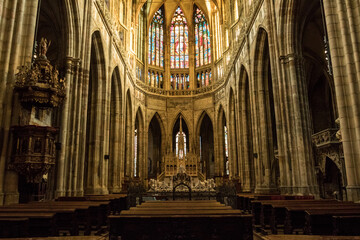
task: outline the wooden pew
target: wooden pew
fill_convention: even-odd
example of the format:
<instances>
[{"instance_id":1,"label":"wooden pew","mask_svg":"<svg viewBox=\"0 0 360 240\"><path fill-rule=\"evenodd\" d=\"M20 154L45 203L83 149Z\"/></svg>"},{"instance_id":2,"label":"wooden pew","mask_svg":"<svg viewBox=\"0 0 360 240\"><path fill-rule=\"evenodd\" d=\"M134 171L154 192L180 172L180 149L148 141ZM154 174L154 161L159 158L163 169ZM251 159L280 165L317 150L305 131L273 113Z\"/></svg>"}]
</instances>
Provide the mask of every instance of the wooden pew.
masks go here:
<instances>
[{"instance_id":1,"label":"wooden pew","mask_svg":"<svg viewBox=\"0 0 360 240\"><path fill-rule=\"evenodd\" d=\"M29 218L22 218L18 217L14 218L1 217L0 220L0 237L9 237L14 238L25 237L29 236Z\"/></svg>"},{"instance_id":2,"label":"wooden pew","mask_svg":"<svg viewBox=\"0 0 360 240\"><path fill-rule=\"evenodd\" d=\"M95 227L95 229L99 229L102 226L106 225L107 216L109 213L109 201L101 201L97 202L89 201L50 201L48 202L35 202L32 204L36 204L52 206L60 206L64 207L66 206L79 207L84 206L88 207L91 225Z\"/></svg>"},{"instance_id":3,"label":"wooden pew","mask_svg":"<svg viewBox=\"0 0 360 240\"><path fill-rule=\"evenodd\" d=\"M55 213L46 213L40 212L42 213L26 212L12 212L10 213L0 213L0 218L19 218L24 219L24 218L28 219L28 233L30 237L36 237L43 236L41 237L52 236L57 236L58 234L58 230L56 226L56 218Z\"/></svg>"},{"instance_id":4,"label":"wooden pew","mask_svg":"<svg viewBox=\"0 0 360 240\"><path fill-rule=\"evenodd\" d=\"M292 234L294 229L304 229L307 221L306 218L306 212L314 210L315 211L322 211L326 213L332 213L337 211L338 210L354 210L359 209L360 211L360 206L359 204L343 203L332 204L328 203L328 204L317 205L313 204L314 205L292 206L287 206L286 209L286 216L284 229L284 233L287 234ZM325 235L327 234L322 234Z\"/></svg>"},{"instance_id":5,"label":"wooden pew","mask_svg":"<svg viewBox=\"0 0 360 240\"><path fill-rule=\"evenodd\" d=\"M254 200L255 200L255 194L250 194L245 193L241 194L238 194L237 197L237 203L238 209L250 212L251 210L251 201Z\"/></svg>"},{"instance_id":6,"label":"wooden pew","mask_svg":"<svg viewBox=\"0 0 360 240\"><path fill-rule=\"evenodd\" d=\"M205 215L201 216L187 215L179 215L173 216L169 215L165 216L130 216L123 215L117 216L111 215L109 218L110 240L117 239L120 235L122 240L129 240L152 239L162 240L169 239L181 239L173 236L182 237L185 239L207 239L230 240L252 240L252 230L251 215L222 215Z\"/></svg>"},{"instance_id":7,"label":"wooden pew","mask_svg":"<svg viewBox=\"0 0 360 240\"><path fill-rule=\"evenodd\" d=\"M109 211L113 212L118 211L120 211L126 209L126 199L127 195L125 194L108 194L106 195L86 195L82 197L60 197L55 200L58 201L89 201L100 202L109 201Z\"/></svg>"},{"instance_id":8,"label":"wooden pew","mask_svg":"<svg viewBox=\"0 0 360 240\"><path fill-rule=\"evenodd\" d=\"M74 208L75 210L77 220L78 228L78 229L82 229L85 231L85 235L89 235L91 232L91 219L95 216L92 216L92 215L94 211L89 207L91 206L78 204L73 206L69 205L64 206L60 204L51 204L51 202L44 202L44 204L41 203L43 202L30 202L32 203L22 204L17 204L9 205L8 207L23 209L33 208L34 209L40 209L49 208L59 210L70 208Z\"/></svg>"},{"instance_id":9,"label":"wooden pew","mask_svg":"<svg viewBox=\"0 0 360 240\"><path fill-rule=\"evenodd\" d=\"M251 215L242 215L242 211L232 209L215 201L175 201L173 202L146 202L137 207L121 212L120 216L113 215L109 216L110 239L116 239L120 235L122 240L151 239L155 238L160 240L173 239L180 236L184 239L221 239L225 240L240 239L252 239L252 230Z\"/></svg>"},{"instance_id":10,"label":"wooden pew","mask_svg":"<svg viewBox=\"0 0 360 240\"><path fill-rule=\"evenodd\" d=\"M146 216L155 216L159 215L163 216L184 215L190 216L197 215L195 216L208 215L231 215L235 214L238 215L242 213L240 210L234 210L212 209L177 209L173 210L165 209L158 210L160 209L151 210L153 209L142 209L140 210L128 210L124 211L119 215Z\"/></svg>"},{"instance_id":11,"label":"wooden pew","mask_svg":"<svg viewBox=\"0 0 360 240\"><path fill-rule=\"evenodd\" d=\"M311 201L315 201L311 198L313 198L313 196L296 196L268 195L261 195L254 197L258 200L252 200L251 203L251 212L254 216L254 217L253 221L254 225L261 225L262 209L262 205L266 203L273 202L282 203L293 202L293 203L297 202L301 202L306 201L304 202ZM268 212L270 213L265 216L264 214L263 216L270 218L270 215L271 209L269 205L268 208L264 210L264 212ZM269 222L270 220L265 218L265 222Z\"/></svg>"},{"instance_id":12,"label":"wooden pew","mask_svg":"<svg viewBox=\"0 0 360 240\"><path fill-rule=\"evenodd\" d=\"M69 207L74 208L77 210L78 221L79 225L83 226L85 231L85 235L89 235L92 229L97 230L102 226L106 225L108 211L108 207L109 201L96 202L86 201L48 201L44 202L31 202L26 204L10 205L25 208L31 206L39 208L52 208L61 209Z\"/></svg>"},{"instance_id":13,"label":"wooden pew","mask_svg":"<svg viewBox=\"0 0 360 240\"><path fill-rule=\"evenodd\" d=\"M270 235L266 236L263 236L262 239L265 240L360 240L360 236L334 236L326 235L322 236L316 235Z\"/></svg>"},{"instance_id":14,"label":"wooden pew","mask_svg":"<svg viewBox=\"0 0 360 240\"><path fill-rule=\"evenodd\" d=\"M304 234L311 235L330 235L334 233L333 224L332 216L351 216L360 215L360 207L355 207L352 209L312 209L306 210L306 215L305 217L306 221L304 229ZM354 225L352 227L360 227Z\"/></svg>"},{"instance_id":15,"label":"wooden pew","mask_svg":"<svg viewBox=\"0 0 360 240\"><path fill-rule=\"evenodd\" d=\"M215 209L224 209L222 210L229 209L229 210L234 209L229 206L213 206L215 207L209 206L203 206L205 207L197 206L192 207L190 206L163 206L165 207L158 206L154 207L150 206L144 206L140 205L135 208L136 207L132 207L128 210L141 209L152 209L157 210L170 209L174 210L179 209Z\"/></svg>"},{"instance_id":16,"label":"wooden pew","mask_svg":"<svg viewBox=\"0 0 360 240\"><path fill-rule=\"evenodd\" d=\"M343 216L332 216L333 228L333 235L352 236L356 235L360 237L360 215L355 215L345 216L341 215Z\"/></svg>"},{"instance_id":17,"label":"wooden pew","mask_svg":"<svg viewBox=\"0 0 360 240\"><path fill-rule=\"evenodd\" d=\"M335 200L263 200L265 201L258 201L261 202L260 219L260 223L261 227L265 229L269 226L273 234L277 234L277 230L279 226L283 226L285 222L286 214L286 206L297 206L302 205L300 206L311 205L321 205L329 203L335 204L339 202Z\"/></svg>"},{"instance_id":18,"label":"wooden pew","mask_svg":"<svg viewBox=\"0 0 360 240\"><path fill-rule=\"evenodd\" d=\"M59 236L57 237L44 237L28 238L5 238L1 240L107 240L107 237L105 236Z\"/></svg>"},{"instance_id":19,"label":"wooden pew","mask_svg":"<svg viewBox=\"0 0 360 240\"><path fill-rule=\"evenodd\" d=\"M79 232L77 220L77 216L76 209L74 208L63 208L59 209L47 208L40 207L42 208L35 208L32 206L28 206L28 208L5 207L1 207L0 209L0 213L55 213L55 220L54 224L56 225L55 228L56 228L58 232L56 235L59 235L59 231L67 231L73 236L79 235Z\"/></svg>"}]
</instances>

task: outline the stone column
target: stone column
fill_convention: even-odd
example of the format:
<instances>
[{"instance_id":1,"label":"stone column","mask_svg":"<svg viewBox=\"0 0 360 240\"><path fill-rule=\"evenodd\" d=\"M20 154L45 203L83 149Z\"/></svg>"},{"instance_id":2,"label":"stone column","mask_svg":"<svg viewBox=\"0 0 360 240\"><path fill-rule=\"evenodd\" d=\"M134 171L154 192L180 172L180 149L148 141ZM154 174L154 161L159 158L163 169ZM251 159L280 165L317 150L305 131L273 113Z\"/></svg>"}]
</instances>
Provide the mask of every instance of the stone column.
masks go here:
<instances>
[{"instance_id":1,"label":"stone column","mask_svg":"<svg viewBox=\"0 0 360 240\"><path fill-rule=\"evenodd\" d=\"M333 1L323 1L330 48L335 86L336 97L339 114L345 162L347 181L347 198L351 201L358 201L360 198L360 120L359 114L360 110L360 102L359 98L360 90L360 48L359 44L360 40L360 11L359 13L360 3L358 0L335 0Z\"/></svg>"},{"instance_id":2,"label":"stone column","mask_svg":"<svg viewBox=\"0 0 360 240\"><path fill-rule=\"evenodd\" d=\"M13 0L2 1L2 16L0 22L0 32L3 33L0 38L0 47L1 51L0 58L0 121L0 135L2 138L0 141L0 176L7 176L0 178L0 205L4 204L4 196L6 204L17 202L18 197L17 188L17 174L11 173L6 173L6 165L11 153L10 130L11 124L17 124L19 112L14 115L13 108L13 88L15 80L15 75L19 66L24 65L29 65L32 57L33 45L35 30L35 24L37 15L38 1L34 0L25 1Z\"/></svg>"},{"instance_id":3,"label":"stone column","mask_svg":"<svg viewBox=\"0 0 360 240\"><path fill-rule=\"evenodd\" d=\"M282 88L280 89L286 97L285 103L284 109L289 120L289 127L282 132L286 136L282 136L290 143L288 150L290 152L288 164L285 162L279 163L283 165L282 170L283 170L288 166L291 171L283 171L280 173L287 176L287 186L283 186L282 190L288 193L299 194L311 194L318 195L318 188L316 178L311 138L312 132L308 100L307 83L305 79L303 58L298 54L292 53L281 57L281 61L283 73L281 80ZM286 159L280 159L280 161L286 161Z\"/></svg>"},{"instance_id":4,"label":"stone column","mask_svg":"<svg viewBox=\"0 0 360 240\"><path fill-rule=\"evenodd\" d=\"M74 180L72 177L67 179L69 172L65 171L66 165L66 154L69 154L70 149L68 146L68 138L76 134L68 134L71 126L71 121L68 120L76 113L71 110L75 110L72 105L73 99L76 95L76 81L78 73L79 67L79 60L68 57L66 60L66 78L67 82L66 93L66 97L62 107L61 118L61 125L59 133L59 140L61 144L61 149L57 157L57 183L55 196L63 196L66 194L65 187L66 179L70 180Z\"/></svg>"}]
</instances>

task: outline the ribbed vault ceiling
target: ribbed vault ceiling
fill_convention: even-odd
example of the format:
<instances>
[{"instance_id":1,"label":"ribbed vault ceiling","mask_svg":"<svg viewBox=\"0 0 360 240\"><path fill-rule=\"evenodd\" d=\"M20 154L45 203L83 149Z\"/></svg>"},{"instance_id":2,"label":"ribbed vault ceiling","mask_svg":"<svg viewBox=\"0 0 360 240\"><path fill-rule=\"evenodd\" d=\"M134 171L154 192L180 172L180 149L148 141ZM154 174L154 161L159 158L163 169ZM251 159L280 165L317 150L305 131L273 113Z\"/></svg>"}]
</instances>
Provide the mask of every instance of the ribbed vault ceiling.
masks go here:
<instances>
[{"instance_id":1,"label":"ribbed vault ceiling","mask_svg":"<svg viewBox=\"0 0 360 240\"><path fill-rule=\"evenodd\" d=\"M179 5L181 7L187 19L191 19L193 16L193 9L195 4L203 11L210 21L211 14L210 13L216 9L221 10L221 4L220 0L150 0L146 1L142 0L137 0L136 5L136 17L146 2L149 19L147 20L150 22L155 12L163 5L165 10L165 17L167 25L170 24L171 20L176 9Z\"/></svg>"}]
</instances>

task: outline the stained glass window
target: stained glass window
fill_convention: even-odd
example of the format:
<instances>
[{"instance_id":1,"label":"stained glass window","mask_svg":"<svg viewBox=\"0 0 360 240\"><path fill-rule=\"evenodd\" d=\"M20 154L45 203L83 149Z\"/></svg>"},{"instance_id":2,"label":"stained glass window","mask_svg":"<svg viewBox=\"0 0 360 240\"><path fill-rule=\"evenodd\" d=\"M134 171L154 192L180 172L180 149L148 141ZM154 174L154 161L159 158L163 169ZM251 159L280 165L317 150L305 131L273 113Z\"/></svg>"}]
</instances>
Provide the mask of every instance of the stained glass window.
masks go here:
<instances>
[{"instance_id":1,"label":"stained glass window","mask_svg":"<svg viewBox=\"0 0 360 240\"><path fill-rule=\"evenodd\" d=\"M126 13L126 8L125 4L123 0L121 0L119 4L119 18L121 23L125 23Z\"/></svg>"},{"instance_id":2,"label":"stained glass window","mask_svg":"<svg viewBox=\"0 0 360 240\"><path fill-rule=\"evenodd\" d=\"M176 155L180 154L179 153L179 140L180 130L176 135ZM186 157L186 135L183 131L184 145L184 154Z\"/></svg>"},{"instance_id":3,"label":"stained glass window","mask_svg":"<svg viewBox=\"0 0 360 240\"><path fill-rule=\"evenodd\" d=\"M158 72L150 71L149 69L148 74L148 85L150 86L159 88L163 88L163 74Z\"/></svg>"},{"instance_id":4,"label":"stained glass window","mask_svg":"<svg viewBox=\"0 0 360 240\"><path fill-rule=\"evenodd\" d=\"M179 6L175 12L174 16L171 22L170 31L170 64L171 68L189 68L188 41L188 27L186 19L182 10Z\"/></svg>"},{"instance_id":5,"label":"stained glass window","mask_svg":"<svg viewBox=\"0 0 360 240\"><path fill-rule=\"evenodd\" d=\"M206 70L208 71L202 72L197 73L196 78L197 76L197 82L198 87L203 87L207 86L211 84L211 70Z\"/></svg>"},{"instance_id":6,"label":"stained glass window","mask_svg":"<svg viewBox=\"0 0 360 240\"><path fill-rule=\"evenodd\" d=\"M226 175L229 175L229 163L228 159L229 155L228 148L228 130L226 124L224 127L224 137L225 145L224 143L225 149L225 165Z\"/></svg>"},{"instance_id":7,"label":"stained glass window","mask_svg":"<svg viewBox=\"0 0 360 240\"><path fill-rule=\"evenodd\" d=\"M172 74L171 77L171 89L178 90L182 90L189 89L190 85L189 76L189 74Z\"/></svg>"},{"instance_id":8,"label":"stained glass window","mask_svg":"<svg viewBox=\"0 0 360 240\"><path fill-rule=\"evenodd\" d=\"M163 11L161 7L155 14L149 28L149 52L148 57L149 57L148 61L150 65L158 66L160 67L164 67L164 49L163 42L164 38L163 34L164 34L163 28L164 22Z\"/></svg>"},{"instance_id":9,"label":"stained glass window","mask_svg":"<svg viewBox=\"0 0 360 240\"><path fill-rule=\"evenodd\" d=\"M137 154L138 142L137 129L135 129L134 138L134 177L137 177Z\"/></svg>"},{"instance_id":10,"label":"stained glass window","mask_svg":"<svg viewBox=\"0 0 360 240\"><path fill-rule=\"evenodd\" d=\"M227 159L229 156L229 151L227 141L227 135L228 131L227 133L227 128L228 127L224 126L224 130L225 144L225 155Z\"/></svg>"},{"instance_id":11,"label":"stained glass window","mask_svg":"<svg viewBox=\"0 0 360 240\"><path fill-rule=\"evenodd\" d=\"M145 26L146 22L146 3L142 8L139 14L138 20L137 35L137 58L143 63L145 59L144 48L145 50L145 44L143 30Z\"/></svg>"},{"instance_id":12,"label":"stained glass window","mask_svg":"<svg viewBox=\"0 0 360 240\"><path fill-rule=\"evenodd\" d=\"M196 48L195 46L196 51L195 55L196 63L196 67L198 67L209 64L211 61L211 52L210 35L210 31L209 26L203 13L198 7L196 7L195 12L195 42Z\"/></svg>"}]
</instances>

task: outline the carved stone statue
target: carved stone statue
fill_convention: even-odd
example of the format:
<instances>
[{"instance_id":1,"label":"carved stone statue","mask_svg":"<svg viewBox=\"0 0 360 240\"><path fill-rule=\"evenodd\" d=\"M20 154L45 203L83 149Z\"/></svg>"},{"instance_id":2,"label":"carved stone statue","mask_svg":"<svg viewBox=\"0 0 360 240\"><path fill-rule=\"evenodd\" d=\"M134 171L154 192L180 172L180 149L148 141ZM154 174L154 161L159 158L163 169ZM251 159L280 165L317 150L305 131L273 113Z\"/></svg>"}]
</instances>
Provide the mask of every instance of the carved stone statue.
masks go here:
<instances>
[{"instance_id":1,"label":"carved stone statue","mask_svg":"<svg viewBox=\"0 0 360 240\"><path fill-rule=\"evenodd\" d=\"M341 141L342 141L341 131L340 126L340 118L337 118L335 121L336 125L340 128L339 129L336 133L337 140L338 138L340 142Z\"/></svg>"},{"instance_id":2,"label":"carved stone statue","mask_svg":"<svg viewBox=\"0 0 360 240\"><path fill-rule=\"evenodd\" d=\"M41 40L39 46L39 57L43 57L46 58L46 54L50 45L51 45L51 40L49 43L48 40L45 38L41 38Z\"/></svg>"}]
</instances>

